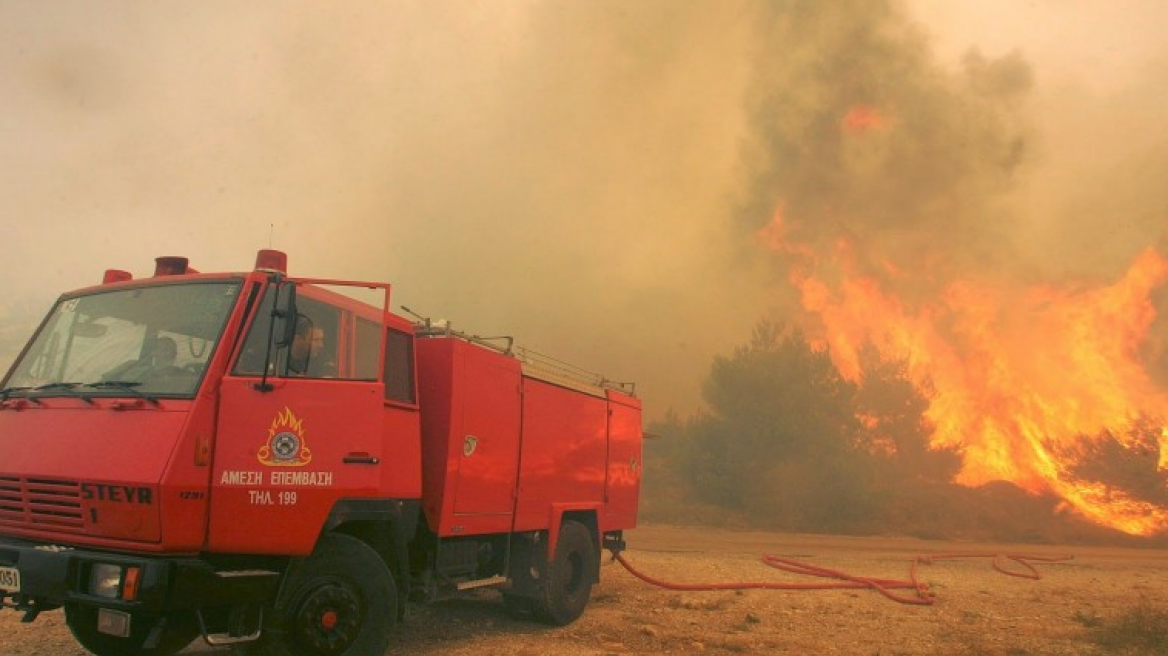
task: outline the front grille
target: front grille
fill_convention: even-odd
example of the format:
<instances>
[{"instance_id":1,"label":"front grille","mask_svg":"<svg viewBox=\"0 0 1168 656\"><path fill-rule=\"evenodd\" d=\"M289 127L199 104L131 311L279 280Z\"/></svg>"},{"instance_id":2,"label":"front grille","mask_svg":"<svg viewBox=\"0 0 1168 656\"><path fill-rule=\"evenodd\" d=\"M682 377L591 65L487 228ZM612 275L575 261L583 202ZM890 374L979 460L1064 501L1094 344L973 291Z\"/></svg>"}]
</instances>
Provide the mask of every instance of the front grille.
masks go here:
<instances>
[{"instance_id":1,"label":"front grille","mask_svg":"<svg viewBox=\"0 0 1168 656\"><path fill-rule=\"evenodd\" d=\"M80 486L78 481L5 475L0 474L0 525L34 529L43 529L68 532L81 532L83 528L83 517L80 499Z\"/></svg>"}]
</instances>

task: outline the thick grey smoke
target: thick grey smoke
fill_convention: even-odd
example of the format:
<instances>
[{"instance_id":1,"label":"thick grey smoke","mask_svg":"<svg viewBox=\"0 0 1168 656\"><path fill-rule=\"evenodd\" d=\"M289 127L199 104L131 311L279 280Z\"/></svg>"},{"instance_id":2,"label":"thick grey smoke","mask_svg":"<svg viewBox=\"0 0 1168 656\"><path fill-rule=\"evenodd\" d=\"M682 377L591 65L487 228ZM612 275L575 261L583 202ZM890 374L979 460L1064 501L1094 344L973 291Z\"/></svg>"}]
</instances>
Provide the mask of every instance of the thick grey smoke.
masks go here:
<instances>
[{"instance_id":1,"label":"thick grey smoke","mask_svg":"<svg viewBox=\"0 0 1168 656\"><path fill-rule=\"evenodd\" d=\"M479 334L514 334L520 342L612 376L637 380L651 415L692 408L709 358L745 341L754 322L784 300L759 255L755 234L779 206L809 241L845 234L905 263L942 252L954 267L1003 265L1016 249L1041 253L1056 234L1085 250L1106 219L1084 220L1074 211L1093 201L1098 217L1126 207L1139 226L1122 228L1125 244L1142 242L1162 217L1155 171L1139 167L1116 142L1106 152L1129 167L1107 169L1126 191L1116 201L1077 186L1079 200L1054 178L1036 174L1067 153L1042 141L1044 83L1022 54L963 55L964 63L937 60L934 45L897 5L883 2L625 1L457 3L355 1L341 4L109 2L100 7L15 0L0 5L0 207L6 231L0 275L28 298L19 307L46 305L59 290L89 284L110 266L148 275L154 255L185 254L202 270L249 269L255 249L271 246L288 251L294 274L392 281L397 302ZM873 108L892 127L843 140L831 132L855 108ZM1149 115L1162 108L1162 90L1145 84L1118 91ZM1116 115L1101 101L1062 112L1058 119L1101 122ZM1117 131L1116 141L1140 140L1154 169L1166 163L1154 140ZM1042 274L1056 273L1058 259L1044 256L1027 260ZM1129 248L1116 247L1095 269L1109 271ZM1022 220L1022 210L1040 206L1039 221Z\"/></svg>"},{"instance_id":2,"label":"thick grey smoke","mask_svg":"<svg viewBox=\"0 0 1168 656\"><path fill-rule=\"evenodd\" d=\"M993 60L971 51L955 73L941 68L921 31L911 25L901 11L889 2L846 1L826 6L762 4L756 37L761 48L749 89L750 125L757 138L750 144L751 189L739 217L746 230L759 230L779 211L787 240L810 247L830 272L840 265L830 259L834 243L843 238L852 243L860 273L899 283L932 300L943 285L964 271L998 269L1017 261L1009 230L1019 220L1004 207L1005 197L1024 177L1035 139L1020 110L1033 85L1033 71L1017 53Z\"/></svg>"}]
</instances>

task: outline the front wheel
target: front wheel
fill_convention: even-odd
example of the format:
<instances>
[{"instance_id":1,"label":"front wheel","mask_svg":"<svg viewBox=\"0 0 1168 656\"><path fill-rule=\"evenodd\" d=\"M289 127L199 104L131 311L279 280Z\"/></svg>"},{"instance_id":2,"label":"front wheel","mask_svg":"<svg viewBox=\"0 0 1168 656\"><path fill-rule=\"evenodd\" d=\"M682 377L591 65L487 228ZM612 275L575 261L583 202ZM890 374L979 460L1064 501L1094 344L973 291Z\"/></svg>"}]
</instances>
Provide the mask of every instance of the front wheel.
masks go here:
<instances>
[{"instance_id":1,"label":"front wheel","mask_svg":"<svg viewBox=\"0 0 1168 656\"><path fill-rule=\"evenodd\" d=\"M321 538L315 550L292 574L269 622L265 622L264 633L257 642L236 646L235 653L254 656L383 656L387 648L390 634L397 617L397 594L392 576L386 564L374 550L360 540L344 534L330 534Z\"/></svg>"},{"instance_id":2,"label":"front wheel","mask_svg":"<svg viewBox=\"0 0 1168 656\"><path fill-rule=\"evenodd\" d=\"M599 553L592 540L590 531L581 523L568 519L562 523L554 557L542 574L537 596L532 600L532 610L535 618L550 625L561 626L571 623L582 614L589 600L592 586L598 569Z\"/></svg>"},{"instance_id":3,"label":"front wheel","mask_svg":"<svg viewBox=\"0 0 1168 656\"><path fill-rule=\"evenodd\" d=\"M67 625L77 641L87 650L98 656L171 656L190 644L200 632L191 613L176 613L160 618L135 614L131 616L130 635L125 638L102 633L97 630L98 608L76 604L66 604L64 609Z\"/></svg>"}]
</instances>

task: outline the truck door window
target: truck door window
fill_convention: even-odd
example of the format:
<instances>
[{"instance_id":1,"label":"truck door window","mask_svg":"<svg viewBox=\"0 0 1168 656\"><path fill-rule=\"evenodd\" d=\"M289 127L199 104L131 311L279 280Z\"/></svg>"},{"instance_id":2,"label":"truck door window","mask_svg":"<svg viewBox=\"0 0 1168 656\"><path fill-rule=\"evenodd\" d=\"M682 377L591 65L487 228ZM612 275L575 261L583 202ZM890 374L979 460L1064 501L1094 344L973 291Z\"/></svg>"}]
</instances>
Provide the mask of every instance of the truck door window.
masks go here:
<instances>
[{"instance_id":1,"label":"truck door window","mask_svg":"<svg viewBox=\"0 0 1168 656\"><path fill-rule=\"evenodd\" d=\"M361 318L358 318L356 325L355 351L354 356L355 378L362 380L376 381L379 375L380 337L380 325L376 322Z\"/></svg>"},{"instance_id":2,"label":"truck door window","mask_svg":"<svg viewBox=\"0 0 1168 656\"><path fill-rule=\"evenodd\" d=\"M411 404L416 402L414 379L413 339L411 335L392 329L387 329L386 336L385 367L385 395L387 400L402 402Z\"/></svg>"},{"instance_id":3,"label":"truck door window","mask_svg":"<svg viewBox=\"0 0 1168 656\"><path fill-rule=\"evenodd\" d=\"M416 400L414 379L413 342L412 335L387 327L386 334L385 367L385 400L413 404ZM377 380L378 375L381 327L378 323L360 317L357 321L356 352L355 369L357 378L364 380Z\"/></svg>"},{"instance_id":4,"label":"truck door window","mask_svg":"<svg viewBox=\"0 0 1168 656\"><path fill-rule=\"evenodd\" d=\"M290 349L293 355L290 359L292 363L288 370L288 376L314 378L338 378L339 315L339 309L331 305L300 295L297 300L297 311L299 315Z\"/></svg>"},{"instance_id":5,"label":"truck door window","mask_svg":"<svg viewBox=\"0 0 1168 656\"><path fill-rule=\"evenodd\" d=\"M285 349L274 343L270 350L271 360L269 375L303 378L324 379L351 378L340 365L339 348L341 341L341 310L331 304L311 298L304 292L297 295L295 326L290 344ZM276 286L270 285L252 323L233 372L237 375L262 376L265 357L269 353L268 344L269 336L279 341L279 330L271 331L272 304Z\"/></svg>"},{"instance_id":6,"label":"truck door window","mask_svg":"<svg viewBox=\"0 0 1168 656\"><path fill-rule=\"evenodd\" d=\"M412 335L387 327L386 334L385 367L385 400L413 404L416 400L414 377L413 341ZM359 318L356 325L356 337L355 370L357 378L363 380L377 380L378 375L381 327L378 323L367 319Z\"/></svg>"}]
</instances>

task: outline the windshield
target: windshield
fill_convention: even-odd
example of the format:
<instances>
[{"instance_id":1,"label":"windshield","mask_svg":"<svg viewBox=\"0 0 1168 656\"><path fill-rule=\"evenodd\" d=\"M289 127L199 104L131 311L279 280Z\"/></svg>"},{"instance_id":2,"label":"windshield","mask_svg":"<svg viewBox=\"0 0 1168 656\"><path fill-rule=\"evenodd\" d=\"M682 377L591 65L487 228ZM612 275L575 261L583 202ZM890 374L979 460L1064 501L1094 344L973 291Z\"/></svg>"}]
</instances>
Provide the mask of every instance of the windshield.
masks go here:
<instances>
[{"instance_id":1,"label":"windshield","mask_svg":"<svg viewBox=\"0 0 1168 656\"><path fill-rule=\"evenodd\" d=\"M30 347L15 364L3 386L8 394L62 395L82 391L87 395L135 393L156 396L193 396L222 333L227 318L238 296L241 283L225 281L159 285L93 293L59 300Z\"/></svg>"}]
</instances>

